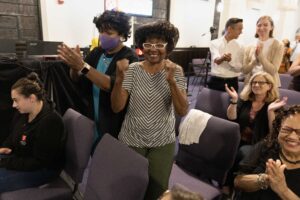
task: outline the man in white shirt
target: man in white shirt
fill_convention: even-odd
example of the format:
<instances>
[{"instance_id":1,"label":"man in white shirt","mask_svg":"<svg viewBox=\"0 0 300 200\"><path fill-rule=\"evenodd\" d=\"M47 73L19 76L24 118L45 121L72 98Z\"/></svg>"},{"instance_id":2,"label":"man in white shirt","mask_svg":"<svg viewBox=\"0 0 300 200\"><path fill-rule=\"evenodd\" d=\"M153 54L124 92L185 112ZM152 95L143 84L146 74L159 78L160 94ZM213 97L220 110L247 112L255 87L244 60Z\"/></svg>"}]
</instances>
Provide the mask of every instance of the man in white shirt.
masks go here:
<instances>
[{"instance_id":1,"label":"man in white shirt","mask_svg":"<svg viewBox=\"0 0 300 200\"><path fill-rule=\"evenodd\" d=\"M300 28L298 28L295 35L295 39L294 43L293 41L291 45L292 51L290 59L291 63L295 60L300 53Z\"/></svg>"},{"instance_id":2,"label":"man in white shirt","mask_svg":"<svg viewBox=\"0 0 300 200\"><path fill-rule=\"evenodd\" d=\"M211 54L211 71L212 75L208 83L208 87L211 89L225 91L225 82L230 87L234 87L237 92L238 90L238 77L240 74L243 62L243 56L244 50L242 46L236 40L242 32L243 26L243 19L235 18L231 18L226 22L225 29L225 33L222 37L212 41L211 42L210 50Z\"/></svg>"}]
</instances>

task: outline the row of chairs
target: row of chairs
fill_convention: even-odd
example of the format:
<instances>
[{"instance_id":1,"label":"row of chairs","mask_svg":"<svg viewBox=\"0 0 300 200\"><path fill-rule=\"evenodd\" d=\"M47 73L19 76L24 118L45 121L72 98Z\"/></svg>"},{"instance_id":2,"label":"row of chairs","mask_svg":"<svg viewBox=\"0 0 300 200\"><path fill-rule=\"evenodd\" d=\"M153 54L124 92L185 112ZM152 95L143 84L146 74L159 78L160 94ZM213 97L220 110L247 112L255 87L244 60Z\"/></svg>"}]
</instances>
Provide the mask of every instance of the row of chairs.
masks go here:
<instances>
[{"instance_id":1,"label":"row of chairs","mask_svg":"<svg viewBox=\"0 0 300 200\"><path fill-rule=\"evenodd\" d=\"M179 149L176 158L176 162L173 166L169 182L169 186L170 188L176 184L183 185L190 190L201 194L207 200L220 198L221 194L221 189L225 181L228 172L234 162L240 140L239 125L236 123L214 116L212 116L209 120L199 139L199 142L194 144L188 145L179 144Z\"/></svg>"},{"instance_id":2,"label":"row of chairs","mask_svg":"<svg viewBox=\"0 0 300 200\"><path fill-rule=\"evenodd\" d=\"M207 199L213 199L221 194L220 187L224 182L227 173L232 165L239 141L239 128L237 124L217 117L212 117L209 121L200 139L198 144L188 145L180 145L178 154L176 157L176 162L173 166L170 179L170 187L178 183L186 186L191 190L199 192ZM143 199L148 183L148 161L125 145L110 136L106 134L99 143L91 160L91 164L89 168L89 173L83 198L89 200L96 200L103 199L107 200L122 199L127 200L136 199L134 200ZM69 109L63 117L64 123L68 132L68 138L66 148L66 164L63 171L69 176L71 183L60 178L50 183L37 188L29 188L11 192L1 193L0 199L5 200L17 200L24 199L39 200L52 199L69 200L74 198L74 193L77 192L78 185L83 179L83 175L88 163L93 140L94 123L90 120L72 109Z\"/></svg>"},{"instance_id":3,"label":"row of chairs","mask_svg":"<svg viewBox=\"0 0 300 200\"><path fill-rule=\"evenodd\" d=\"M130 200L134 199L138 200L142 200L148 184L148 163L147 159L137 153L124 144L115 139L107 133L97 146L92 158L84 194L83 198L87 200L112 200L119 199ZM64 115L63 119L68 135L66 147L66 163L63 171L68 179L60 177L56 180L52 182L37 188L29 188L0 194L0 200L70 200L74 198L75 192L78 192L78 185L82 182L84 173L88 164L94 138L94 122L72 109L68 109Z\"/></svg>"},{"instance_id":4,"label":"row of chairs","mask_svg":"<svg viewBox=\"0 0 300 200\"><path fill-rule=\"evenodd\" d=\"M226 110L229 103L229 97L227 93L203 88L198 96L195 108L209 113L213 115L210 119L199 140L199 144L185 145L179 145L179 151L171 173L170 182L170 187L178 183L184 185L191 190L199 192L207 199L212 199L220 195L220 188L224 182L227 173L233 164L240 138L239 129L238 124L226 120ZM84 195L84 199L142 199L148 183L148 164L147 160L123 144L107 135L105 135L97 147L91 163L89 174ZM88 163L94 135L94 123L90 120L72 109L69 109L63 117L64 123L68 133L68 138L66 146L66 164L63 171L69 176L72 182L68 184L61 178L43 186L38 188L30 188L17 191L4 193L0 195L0 199L6 200L29 199L72 199L75 193L78 189L78 185L82 180L84 171ZM289 96L289 104L299 104L300 93L290 90L280 89L281 96Z\"/></svg>"},{"instance_id":5,"label":"row of chairs","mask_svg":"<svg viewBox=\"0 0 300 200\"><path fill-rule=\"evenodd\" d=\"M176 158L176 163L173 167L170 179L170 187L179 183L194 191L201 193L205 199L217 199L221 196L220 188L222 187L228 171L231 167L235 158L240 140L239 125L226 119L227 119L227 109L230 102L230 96L225 92L204 88L203 88L197 97L195 108L211 114L212 116L209 120L207 125L199 140L199 144L185 145L179 145L179 149ZM300 93L295 91L280 88L279 91L281 97L288 96L288 105L299 104L300 102ZM176 121L176 130L178 135L178 128L180 124L181 118L177 116Z\"/></svg>"}]
</instances>

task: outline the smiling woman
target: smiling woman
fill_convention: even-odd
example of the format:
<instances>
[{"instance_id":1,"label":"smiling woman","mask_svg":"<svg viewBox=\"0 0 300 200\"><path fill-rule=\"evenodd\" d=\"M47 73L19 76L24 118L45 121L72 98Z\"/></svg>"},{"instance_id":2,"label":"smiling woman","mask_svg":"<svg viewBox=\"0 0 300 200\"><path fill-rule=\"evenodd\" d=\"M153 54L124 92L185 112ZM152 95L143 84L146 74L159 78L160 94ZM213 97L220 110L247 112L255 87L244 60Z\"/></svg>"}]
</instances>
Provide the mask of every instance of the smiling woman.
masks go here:
<instances>
[{"instance_id":1,"label":"smiling woman","mask_svg":"<svg viewBox=\"0 0 300 200\"><path fill-rule=\"evenodd\" d=\"M135 39L138 48L142 49L146 60L132 64L124 63L120 64L117 70L117 76L111 97L112 101L112 107L115 112L123 110L129 98L129 103L126 115L118 138L139 153L147 158L149 162L149 177L150 177L145 199L157 199L168 187L168 182L173 162L174 149L175 145L175 121L174 110L180 115L185 115L188 107L186 92L186 82L181 67L167 59L168 54L175 48L179 35L178 29L170 23L166 21L161 21L149 24L146 24L138 29L135 34Z\"/></svg>"},{"instance_id":2,"label":"smiling woman","mask_svg":"<svg viewBox=\"0 0 300 200\"><path fill-rule=\"evenodd\" d=\"M267 140L261 141L241 164L240 172L243 174L237 176L235 180L235 186L243 191L239 194L237 199L243 200L258 199L265 200L269 199L300 200L300 138L299 134L300 128L300 107L298 104L286 109L281 109L277 111L277 114L273 124L273 131L268 136Z\"/></svg>"},{"instance_id":3,"label":"smiling woman","mask_svg":"<svg viewBox=\"0 0 300 200\"><path fill-rule=\"evenodd\" d=\"M241 146L247 144L255 144L266 136L269 131L268 110L268 105L279 98L278 89L273 85L275 85L273 77L269 74L265 72L258 72L252 76L249 81L249 84L245 85L245 86L240 95L240 99L238 102L238 95L234 89L226 86L226 90L232 99L227 111L227 116L230 120L234 120L240 124L241 140Z\"/></svg>"},{"instance_id":4,"label":"smiling woman","mask_svg":"<svg viewBox=\"0 0 300 200\"><path fill-rule=\"evenodd\" d=\"M284 51L284 47L282 43L273 37L274 27L274 22L270 16L262 16L257 20L256 27L256 32L255 37L258 38L256 44L248 46L245 51L242 71L246 76L245 83L248 83L250 77L255 73L260 71L264 71L272 75L275 81L276 87L280 87L281 85L278 72L283 56Z\"/></svg>"},{"instance_id":5,"label":"smiling woman","mask_svg":"<svg viewBox=\"0 0 300 200\"><path fill-rule=\"evenodd\" d=\"M254 145L262 140L266 137L270 130L271 124L274 118L274 111L282 106L286 104L287 99L277 100L279 97L278 89L275 85L273 77L269 73L260 71L254 74L250 79L248 84L246 84L244 88L240 94L240 99L233 87L229 88L226 84L225 88L227 92L231 98L231 102L227 110L227 115L228 119L233 120L240 125L240 131L241 135L240 148L234 165L231 172L228 177L228 182L231 186L233 183L233 176L232 172L236 171L239 162L248 152Z\"/></svg>"}]
</instances>

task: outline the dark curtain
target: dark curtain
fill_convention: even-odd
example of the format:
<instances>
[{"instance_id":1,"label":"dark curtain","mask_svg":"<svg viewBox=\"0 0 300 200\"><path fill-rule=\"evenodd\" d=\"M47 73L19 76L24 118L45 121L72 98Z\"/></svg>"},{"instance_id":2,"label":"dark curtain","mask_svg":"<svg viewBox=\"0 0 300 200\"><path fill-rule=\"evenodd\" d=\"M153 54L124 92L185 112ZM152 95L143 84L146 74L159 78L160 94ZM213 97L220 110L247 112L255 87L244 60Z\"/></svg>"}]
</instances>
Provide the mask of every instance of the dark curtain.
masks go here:
<instances>
[{"instance_id":1,"label":"dark curtain","mask_svg":"<svg viewBox=\"0 0 300 200\"><path fill-rule=\"evenodd\" d=\"M25 76L32 71L38 73L42 81L47 92L47 96L55 102L56 106L56 109L62 116L68 108L72 108L87 116L90 116L87 112L88 101L83 98L80 91L78 86L70 79L69 74L69 67L63 63L59 61L36 61L28 60L28 61L5 63L0 63L0 143L2 143L9 133L9 129L10 123L12 116L15 111L12 107L12 103L10 95L10 90L12 85L20 78Z\"/></svg>"},{"instance_id":2,"label":"dark curtain","mask_svg":"<svg viewBox=\"0 0 300 200\"><path fill-rule=\"evenodd\" d=\"M12 105L11 94L10 90L12 85L20 78L26 75L27 71L26 68L19 67L21 66L16 63L10 62L2 62L4 63L0 63L0 142L2 143L4 139L8 136L9 132L9 126L13 115L14 109L12 109Z\"/></svg>"}]
</instances>

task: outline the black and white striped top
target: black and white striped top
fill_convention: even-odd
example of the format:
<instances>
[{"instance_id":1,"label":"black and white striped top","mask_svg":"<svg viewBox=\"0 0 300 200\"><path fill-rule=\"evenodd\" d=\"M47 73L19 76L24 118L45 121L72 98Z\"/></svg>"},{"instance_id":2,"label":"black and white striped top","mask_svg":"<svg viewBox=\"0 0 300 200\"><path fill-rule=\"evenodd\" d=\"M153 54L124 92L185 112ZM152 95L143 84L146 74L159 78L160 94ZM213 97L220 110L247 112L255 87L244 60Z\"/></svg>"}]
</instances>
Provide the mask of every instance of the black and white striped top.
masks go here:
<instances>
[{"instance_id":1,"label":"black and white striped top","mask_svg":"<svg viewBox=\"0 0 300 200\"><path fill-rule=\"evenodd\" d=\"M140 147L156 147L165 145L175 141L175 122L174 109L171 97L171 91L166 80L166 72L163 68L160 72L153 74L146 72L138 62L130 64L129 68L125 76L122 87L129 92L129 103L127 112L118 138L129 146ZM178 88L182 90L186 90L186 83L185 78L181 73L180 67L177 65L174 77L175 77Z\"/></svg>"}]
</instances>

